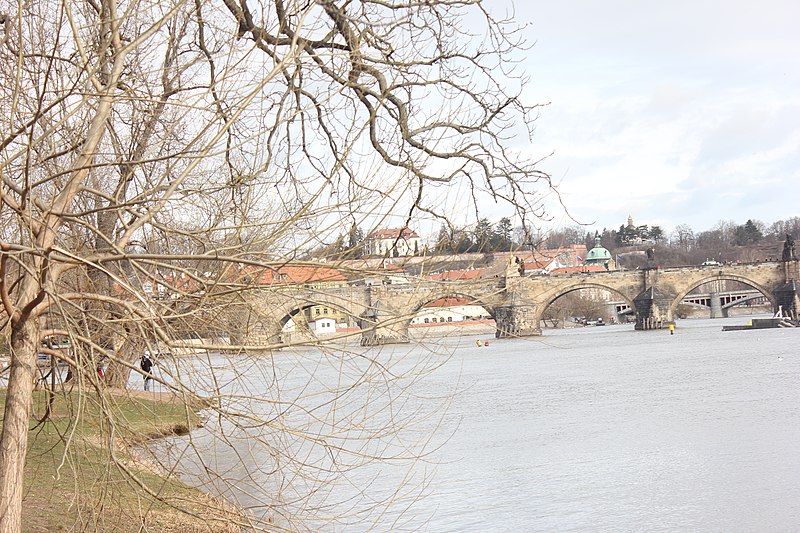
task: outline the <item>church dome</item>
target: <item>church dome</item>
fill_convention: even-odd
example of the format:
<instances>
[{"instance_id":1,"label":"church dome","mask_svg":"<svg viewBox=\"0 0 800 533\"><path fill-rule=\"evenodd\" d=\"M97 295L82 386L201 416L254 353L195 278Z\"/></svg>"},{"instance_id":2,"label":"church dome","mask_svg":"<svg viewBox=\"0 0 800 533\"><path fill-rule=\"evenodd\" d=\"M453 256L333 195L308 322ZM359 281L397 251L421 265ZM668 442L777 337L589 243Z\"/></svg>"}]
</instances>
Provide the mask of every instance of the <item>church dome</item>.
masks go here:
<instances>
[{"instance_id":1,"label":"church dome","mask_svg":"<svg viewBox=\"0 0 800 533\"><path fill-rule=\"evenodd\" d=\"M605 248L601 246L596 246L588 252L585 263L592 261L605 261L611 259L611 255L610 251Z\"/></svg>"},{"instance_id":2,"label":"church dome","mask_svg":"<svg viewBox=\"0 0 800 533\"><path fill-rule=\"evenodd\" d=\"M584 264L588 265L595 264L601 265L608 269L612 258L611 252L607 249L601 246L600 241L600 236L595 236L595 247L590 250L587 254Z\"/></svg>"}]
</instances>

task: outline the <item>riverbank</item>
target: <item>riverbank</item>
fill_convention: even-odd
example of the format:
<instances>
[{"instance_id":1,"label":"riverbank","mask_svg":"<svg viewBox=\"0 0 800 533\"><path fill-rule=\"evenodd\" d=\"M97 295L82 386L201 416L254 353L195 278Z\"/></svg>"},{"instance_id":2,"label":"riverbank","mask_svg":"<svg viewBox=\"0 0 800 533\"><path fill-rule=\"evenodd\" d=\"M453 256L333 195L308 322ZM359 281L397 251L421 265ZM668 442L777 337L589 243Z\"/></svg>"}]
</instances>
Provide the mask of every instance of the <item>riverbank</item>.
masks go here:
<instances>
[{"instance_id":1,"label":"riverbank","mask_svg":"<svg viewBox=\"0 0 800 533\"><path fill-rule=\"evenodd\" d=\"M189 487L167 473L155 462L136 452L137 448L149 440L169 435L185 433L199 424L198 405L187 407L181 399L169 393L144 393L140 391L104 391L100 396L95 392L57 392L52 400L50 417L40 425L48 404L46 392L36 391L24 478L23 525L25 531L47 531L76 530L118 532L149 531L190 533L203 531L240 532L244 523L242 516L230 503L218 500L197 489ZM6 390L1 390L0 399L5 402Z\"/></svg>"}]
</instances>

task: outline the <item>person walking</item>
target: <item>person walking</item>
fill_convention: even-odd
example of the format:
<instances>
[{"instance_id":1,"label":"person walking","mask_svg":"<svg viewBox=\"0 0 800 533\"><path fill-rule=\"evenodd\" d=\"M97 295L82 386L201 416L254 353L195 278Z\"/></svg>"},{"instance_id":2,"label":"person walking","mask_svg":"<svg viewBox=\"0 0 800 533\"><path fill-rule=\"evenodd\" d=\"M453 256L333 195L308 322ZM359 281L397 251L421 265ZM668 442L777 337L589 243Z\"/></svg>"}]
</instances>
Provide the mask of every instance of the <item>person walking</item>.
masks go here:
<instances>
[{"instance_id":1,"label":"person walking","mask_svg":"<svg viewBox=\"0 0 800 533\"><path fill-rule=\"evenodd\" d=\"M144 378L144 390L149 392L150 387L153 377L151 373L153 362L147 354L143 354L141 360L140 367L143 372Z\"/></svg>"}]
</instances>

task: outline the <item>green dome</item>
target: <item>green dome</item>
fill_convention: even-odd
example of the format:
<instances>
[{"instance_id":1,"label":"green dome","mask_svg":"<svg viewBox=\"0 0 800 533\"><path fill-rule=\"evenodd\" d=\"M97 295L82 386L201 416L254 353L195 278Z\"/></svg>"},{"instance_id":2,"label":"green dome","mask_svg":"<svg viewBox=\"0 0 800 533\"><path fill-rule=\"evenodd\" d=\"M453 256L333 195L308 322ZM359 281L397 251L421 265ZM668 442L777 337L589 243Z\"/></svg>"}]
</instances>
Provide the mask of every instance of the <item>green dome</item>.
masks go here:
<instances>
[{"instance_id":1,"label":"green dome","mask_svg":"<svg viewBox=\"0 0 800 533\"><path fill-rule=\"evenodd\" d=\"M593 261L602 261L611 259L611 254L608 250L601 246L600 247L596 247L589 251L586 258L586 262Z\"/></svg>"},{"instance_id":2,"label":"green dome","mask_svg":"<svg viewBox=\"0 0 800 533\"><path fill-rule=\"evenodd\" d=\"M612 257L610 251L600 245L600 238L598 235L595 239L595 247L588 252L584 263L587 264L601 264L607 267Z\"/></svg>"}]
</instances>

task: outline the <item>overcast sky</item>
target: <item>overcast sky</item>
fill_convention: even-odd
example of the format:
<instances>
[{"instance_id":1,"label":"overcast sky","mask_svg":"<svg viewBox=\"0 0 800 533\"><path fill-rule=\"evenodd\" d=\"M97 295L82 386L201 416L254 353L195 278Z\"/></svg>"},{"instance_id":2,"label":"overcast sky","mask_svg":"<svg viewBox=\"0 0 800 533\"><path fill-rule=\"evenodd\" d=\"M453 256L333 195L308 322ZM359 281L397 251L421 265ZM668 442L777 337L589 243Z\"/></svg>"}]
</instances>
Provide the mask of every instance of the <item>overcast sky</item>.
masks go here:
<instances>
[{"instance_id":1,"label":"overcast sky","mask_svg":"<svg viewBox=\"0 0 800 533\"><path fill-rule=\"evenodd\" d=\"M617 228L632 214L635 224L659 225L670 232L679 224L689 224L696 232L709 229L722 219L742 224L750 217L768 223L800 215L800 1L674 1L670 2L566 0L562 1L516 0L516 19L529 24L526 35L533 44L523 64L531 79L524 94L529 102L548 103L537 122L532 151L533 156L554 152L541 166L558 181L566 204L577 219L597 227ZM572 223L560 217L560 225Z\"/></svg>"}]
</instances>

